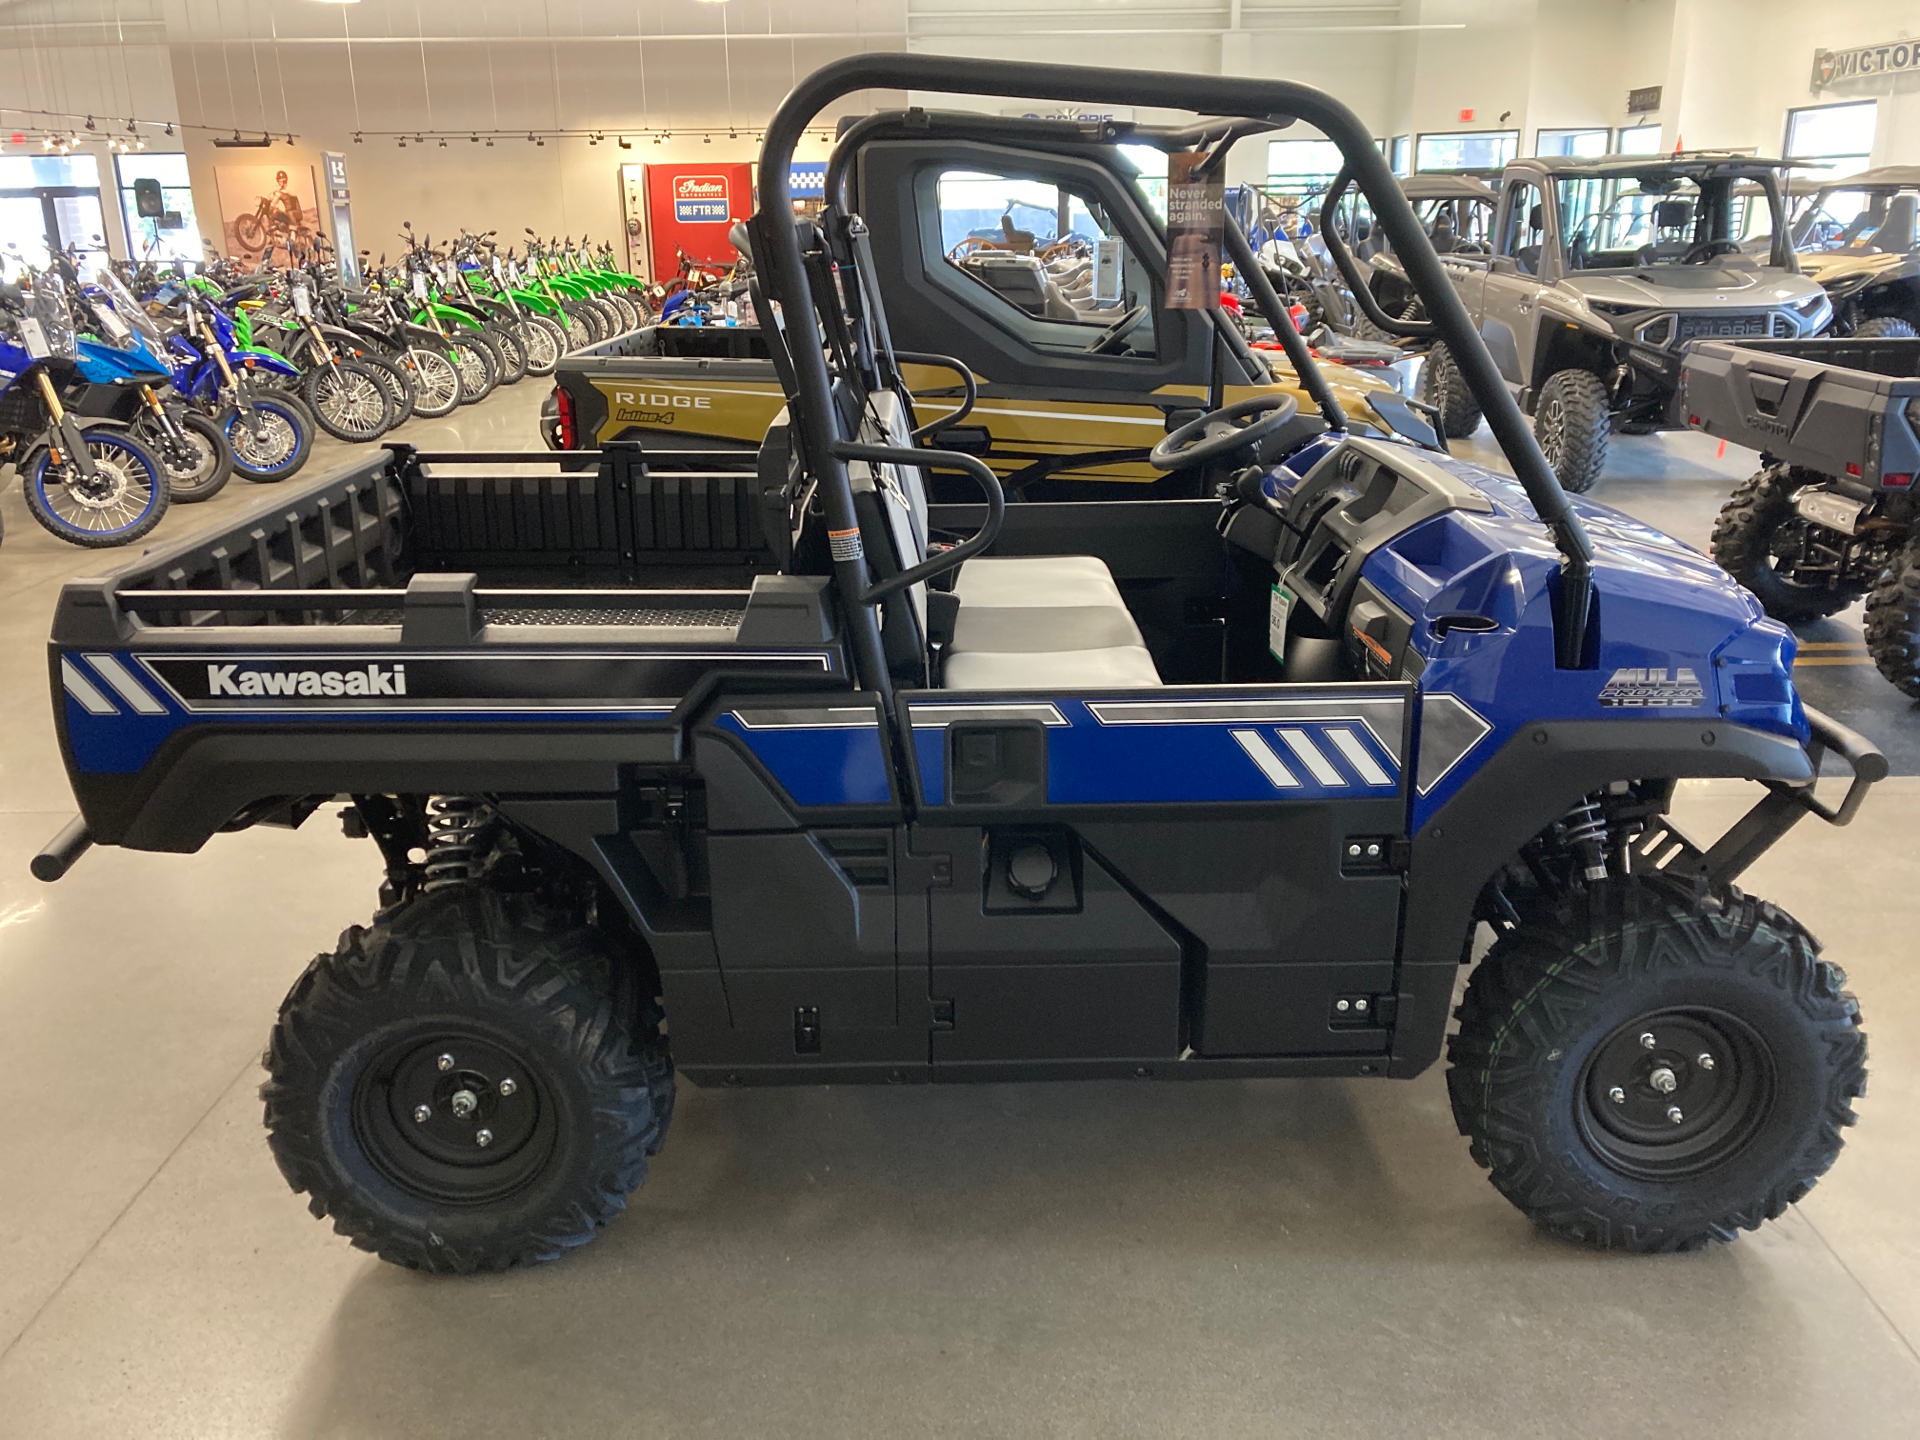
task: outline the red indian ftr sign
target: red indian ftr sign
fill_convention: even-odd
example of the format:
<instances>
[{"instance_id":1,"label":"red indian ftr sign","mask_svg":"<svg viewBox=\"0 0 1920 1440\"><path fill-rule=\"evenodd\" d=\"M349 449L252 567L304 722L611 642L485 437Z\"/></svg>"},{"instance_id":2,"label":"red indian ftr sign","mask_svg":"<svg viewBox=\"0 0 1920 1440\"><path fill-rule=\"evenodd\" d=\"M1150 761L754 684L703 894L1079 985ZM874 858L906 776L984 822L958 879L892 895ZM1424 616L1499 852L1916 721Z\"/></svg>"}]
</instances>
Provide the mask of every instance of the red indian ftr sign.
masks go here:
<instances>
[{"instance_id":1,"label":"red indian ftr sign","mask_svg":"<svg viewBox=\"0 0 1920 1440\"><path fill-rule=\"evenodd\" d=\"M708 163L696 165L650 164L646 166L646 190L652 279L666 283L680 272L681 256L707 267L730 267L736 258L727 237L732 220L748 218L754 201L750 166L745 163Z\"/></svg>"}]
</instances>

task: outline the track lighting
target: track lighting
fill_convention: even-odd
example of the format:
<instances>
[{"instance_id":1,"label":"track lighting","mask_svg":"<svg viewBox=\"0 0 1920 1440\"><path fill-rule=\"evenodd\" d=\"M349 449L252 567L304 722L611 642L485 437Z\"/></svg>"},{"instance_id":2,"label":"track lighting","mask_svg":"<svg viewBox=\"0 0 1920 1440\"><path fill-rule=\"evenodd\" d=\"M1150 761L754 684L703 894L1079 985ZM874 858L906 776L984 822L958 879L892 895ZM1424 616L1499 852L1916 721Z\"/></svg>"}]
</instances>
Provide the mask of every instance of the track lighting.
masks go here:
<instances>
[{"instance_id":1,"label":"track lighting","mask_svg":"<svg viewBox=\"0 0 1920 1440\"><path fill-rule=\"evenodd\" d=\"M494 141L492 137L488 137L485 142L486 148L492 148L494 144Z\"/></svg>"},{"instance_id":2,"label":"track lighting","mask_svg":"<svg viewBox=\"0 0 1920 1440\"><path fill-rule=\"evenodd\" d=\"M167 136L173 136L175 132L173 122L169 121L165 125L163 133Z\"/></svg>"},{"instance_id":3,"label":"track lighting","mask_svg":"<svg viewBox=\"0 0 1920 1440\"><path fill-rule=\"evenodd\" d=\"M439 139L439 148L448 148L448 142L444 137Z\"/></svg>"},{"instance_id":4,"label":"track lighting","mask_svg":"<svg viewBox=\"0 0 1920 1440\"><path fill-rule=\"evenodd\" d=\"M625 150L632 149L631 144L622 136L617 137L618 148Z\"/></svg>"},{"instance_id":5,"label":"track lighting","mask_svg":"<svg viewBox=\"0 0 1920 1440\"><path fill-rule=\"evenodd\" d=\"M364 143L362 134L356 132L353 137L353 142L356 144L360 144ZM171 129L167 132L171 134Z\"/></svg>"},{"instance_id":6,"label":"track lighting","mask_svg":"<svg viewBox=\"0 0 1920 1440\"><path fill-rule=\"evenodd\" d=\"M89 131L94 131L97 127L93 116L89 114L86 118L85 123L85 128Z\"/></svg>"},{"instance_id":7,"label":"track lighting","mask_svg":"<svg viewBox=\"0 0 1920 1440\"><path fill-rule=\"evenodd\" d=\"M477 133L470 136L470 143L477 144L480 142Z\"/></svg>"}]
</instances>

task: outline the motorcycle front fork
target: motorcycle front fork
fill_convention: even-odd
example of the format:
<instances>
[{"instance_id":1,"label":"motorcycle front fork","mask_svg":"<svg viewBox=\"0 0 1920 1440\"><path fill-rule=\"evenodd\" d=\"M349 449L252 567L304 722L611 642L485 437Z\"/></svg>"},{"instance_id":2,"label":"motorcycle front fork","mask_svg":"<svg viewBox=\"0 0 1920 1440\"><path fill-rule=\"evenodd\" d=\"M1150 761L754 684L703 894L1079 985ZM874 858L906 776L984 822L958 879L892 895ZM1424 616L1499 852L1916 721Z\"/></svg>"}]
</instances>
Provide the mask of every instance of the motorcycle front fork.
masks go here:
<instances>
[{"instance_id":1,"label":"motorcycle front fork","mask_svg":"<svg viewBox=\"0 0 1920 1440\"><path fill-rule=\"evenodd\" d=\"M35 377L51 420L48 444L50 455L56 466L73 465L84 479L91 480L96 476L93 461L79 428L62 404L56 388L45 371L41 369Z\"/></svg>"}]
</instances>

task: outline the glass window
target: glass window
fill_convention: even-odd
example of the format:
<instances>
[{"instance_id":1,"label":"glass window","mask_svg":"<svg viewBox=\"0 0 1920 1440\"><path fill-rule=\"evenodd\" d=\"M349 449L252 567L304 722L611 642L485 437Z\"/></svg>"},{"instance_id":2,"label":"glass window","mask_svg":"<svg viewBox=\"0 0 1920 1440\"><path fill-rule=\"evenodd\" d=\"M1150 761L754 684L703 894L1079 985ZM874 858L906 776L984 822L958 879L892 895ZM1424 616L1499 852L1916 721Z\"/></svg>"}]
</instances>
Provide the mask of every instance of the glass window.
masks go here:
<instances>
[{"instance_id":1,"label":"glass window","mask_svg":"<svg viewBox=\"0 0 1920 1440\"><path fill-rule=\"evenodd\" d=\"M187 163L183 154L126 154L116 159L122 206L134 260L196 260L202 256L202 244L195 214ZM142 217L138 210L135 181L152 180L160 184L163 212L159 217Z\"/></svg>"},{"instance_id":2,"label":"glass window","mask_svg":"<svg viewBox=\"0 0 1920 1440\"><path fill-rule=\"evenodd\" d=\"M68 155L49 154L0 157L0 189L18 189L73 186L83 188L97 188L99 181L97 160L92 154Z\"/></svg>"},{"instance_id":3,"label":"glass window","mask_svg":"<svg viewBox=\"0 0 1920 1440\"><path fill-rule=\"evenodd\" d=\"M1268 141L1268 189L1304 191L1324 190L1337 175L1344 162L1335 142L1323 139L1288 139Z\"/></svg>"},{"instance_id":4,"label":"glass window","mask_svg":"<svg viewBox=\"0 0 1920 1440\"><path fill-rule=\"evenodd\" d=\"M1503 167L1518 154L1520 132L1516 130L1421 134L1417 140L1415 170L1420 171L1490 170Z\"/></svg>"},{"instance_id":5,"label":"glass window","mask_svg":"<svg viewBox=\"0 0 1920 1440\"><path fill-rule=\"evenodd\" d=\"M1615 153L1626 155L1656 154L1661 152L1661 125L1657 124L1624 127L1617 132Z\"/></svg>"},{"instance_id":6,"label":"glass window","mask_svg":"<svg viewBox=\"0 0 1920 1440\"><path fill-rule=\"evenodd\" d=\"M1166 215L1166 204L1169 163L1167 153L1154 146L1120 145L1119 149L1137 168L1136 187L1152 212L1164 222Z\"/></svg>"},{"instance_id":7,"label":"glass window","mask_svg":"<svg viewBox=\"0 0 1920 1440\"><path fill-rule=\"evenodd\" d=\"M1870 101L1789 110L1784 158L1818 162L1819 170L1805 169L1795 172L1804 178L1841 177L1867 168L1872 148L1877 118L1877 102Z\"/></svg>"},{"instance_id":8,"label":"glass window","mask_svg":"<svg viewBox=\"0 0 1920 1440\"><path fill-rule=\"evenodd\" d=\"M1537 274L1544 241L1545 221L1540 189L1530 181L1515 181L1508 189L1508 206L1497 253L1512 258L1521 271L1529 275Z\"/></svg>"},{"instance_id":9,"label":"glass window","mask_svg":"<svg viewBox=\"0 0 1920 1440\"><path fill-rule=\"evenodd\" d=\"M1596 158L1606 156L1612 136L1609 128L1542 130L1537 132L1535 154L1539 156L1587 157Z\"/></svg>"},{"instance_id":10,"label":"glass window","mask_svg":"<svg viewBox=\"0 0 1920 1440\"><path fill-rule=\"evenodd\" d=\"M1152 270L1141 262L1099 202L1039 179L952 169L938 176L938 196L942 241L948 263L980 287L990 308L1002 307L1025 318L1015 328L1040 349L1084 350L1104 342L1106 354L1155 354L1155 285ZM1121 343L1102 338L1114 323L1129 315L1135 316ZM1115 263L1109 287L1099 285L1102 257Z\"/></svg>"},{"instance_id":11,"label":"glass window","mask_svg":"<svg viewBox=\"0 0 1920 1440\"><path fill-rule=\"evenodd\" d=\"M1390 167L1394 175L1404 177L1410 173L1411 150L1411 138L1408 134L1392 137L1390 153Z\"/></svg>"}]
</instances>

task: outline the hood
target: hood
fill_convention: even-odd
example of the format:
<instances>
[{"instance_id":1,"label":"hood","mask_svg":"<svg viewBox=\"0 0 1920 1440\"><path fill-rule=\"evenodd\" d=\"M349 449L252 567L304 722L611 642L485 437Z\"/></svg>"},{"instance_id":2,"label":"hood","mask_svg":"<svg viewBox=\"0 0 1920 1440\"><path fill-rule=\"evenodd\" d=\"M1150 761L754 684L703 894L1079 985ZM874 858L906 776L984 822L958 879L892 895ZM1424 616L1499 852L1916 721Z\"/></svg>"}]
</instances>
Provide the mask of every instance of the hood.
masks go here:
<instances>
[{"instance_id":1,"label":"hood","mask_svg":"<svg viewBox=\"0 0 1920 1440\"><path fill-rule=\"evenodd\" d=\"M1864 283L1910 263L1910 254L1898 252L1858 251L1839 250L1802 256L1800 262L1805 273L1826 288ZM1920 259L1912 262L1920 269Z\"/></svg>"},{"instance_id":2,"label":"hood","mask_svg":"<svg viewBox=\"0 0 1920 1440\"><path fill-rule=\"evenodd\" d=\"M1578 272L1563 279L1561 284L1586 299L1608 305L1637 308L1734 309L1792 306L1820 294L1820 286L1809 276L1766 267L1675 264L1625 270Z\"/></svg>"}]
</instances>

